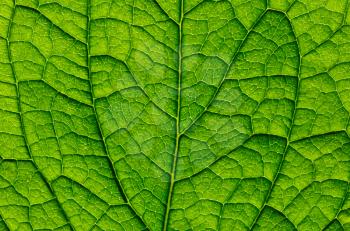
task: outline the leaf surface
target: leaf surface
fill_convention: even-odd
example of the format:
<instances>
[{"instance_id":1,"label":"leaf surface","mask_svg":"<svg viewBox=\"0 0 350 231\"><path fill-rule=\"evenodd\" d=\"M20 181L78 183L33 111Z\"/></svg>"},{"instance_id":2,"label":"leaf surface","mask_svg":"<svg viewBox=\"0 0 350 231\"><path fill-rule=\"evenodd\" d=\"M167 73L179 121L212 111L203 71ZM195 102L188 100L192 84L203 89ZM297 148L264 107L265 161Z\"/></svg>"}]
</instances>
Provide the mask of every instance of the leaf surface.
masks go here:
<instances>
[{"instance_id":1,"label":"leaf surface","mask_svg":"<svg viewBox=\"0 0 350 231\"><path fill-rule=\"evenodd\" d=\"M350 230L350 198L349 193L350 159L349 118L350 104L350 20L348 0L221 0L1 0L0 8L0 230L196 230Z\"/></svg>"}]
</instances>

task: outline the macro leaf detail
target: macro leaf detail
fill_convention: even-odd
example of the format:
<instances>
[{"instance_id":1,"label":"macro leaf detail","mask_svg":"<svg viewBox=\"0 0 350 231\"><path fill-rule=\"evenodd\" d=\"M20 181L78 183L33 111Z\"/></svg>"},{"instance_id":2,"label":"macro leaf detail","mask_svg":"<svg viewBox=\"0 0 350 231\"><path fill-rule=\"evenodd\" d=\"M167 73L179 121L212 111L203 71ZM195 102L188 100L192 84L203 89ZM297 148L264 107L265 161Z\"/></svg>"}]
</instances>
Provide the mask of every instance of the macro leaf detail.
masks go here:
<instances>
[{"instance_id":1,"label":"macro leaf detail","mask_svg":"<svg viewBox=\"0 0 350 231\"><path fill-rule=\"evenodd\" d=\"M67 230L86 231L113 230L323 230L350 230L350 198L349 193L350 163L350 17L349 0L80 0L0 0L0 230Z\"/></svg>"}]
</instances>

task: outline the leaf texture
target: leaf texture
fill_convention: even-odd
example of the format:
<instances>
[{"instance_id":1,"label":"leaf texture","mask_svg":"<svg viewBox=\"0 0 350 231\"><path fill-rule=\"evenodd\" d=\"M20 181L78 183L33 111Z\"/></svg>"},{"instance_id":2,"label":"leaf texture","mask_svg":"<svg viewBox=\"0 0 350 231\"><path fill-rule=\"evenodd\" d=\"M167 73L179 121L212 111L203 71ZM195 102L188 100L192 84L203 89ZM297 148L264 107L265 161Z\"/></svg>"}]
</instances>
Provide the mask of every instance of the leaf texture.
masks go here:
<instances>
[{"instance_id":1,"label":"leaf texture","mask_svg":"<svg viewBox=\"0 0 350 231\"><path fill-rule=\"evenodd\" d=\"M350 17L349 0L54 0L0 0L0 230L74 230L78 231L123 230L314 230L350 230L350 126Z\"/></svg>"}]
</instances>

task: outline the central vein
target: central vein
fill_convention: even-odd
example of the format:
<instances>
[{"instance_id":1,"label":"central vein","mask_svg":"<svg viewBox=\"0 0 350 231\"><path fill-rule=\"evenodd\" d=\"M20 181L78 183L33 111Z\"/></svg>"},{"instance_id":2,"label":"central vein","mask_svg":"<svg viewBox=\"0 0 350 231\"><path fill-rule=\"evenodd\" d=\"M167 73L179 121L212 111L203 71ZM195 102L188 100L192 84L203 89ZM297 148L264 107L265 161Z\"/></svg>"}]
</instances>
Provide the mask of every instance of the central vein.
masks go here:
<instances>
[{"instance_id":1,"label":"central vein","mask_svg":"<svg viewBox=\"0 0 350 231\"><path fill-rule=\"evenodd\" d=\"M165 212L163 228L163 231L166 231L168 226L170 209L171 208L171 204L175 179L175 175L178 156L179 150L179 143L181 135L180 130L180 119L181 97L181 90L182 68L182 36L183 16L184 0L181 0L180 7L180 20L178 26L178 73L177 96L177 105L176 128L176 140L171 171L170 180L170 184L169 188L167 204Z\"/></svg>"}]
</instances>

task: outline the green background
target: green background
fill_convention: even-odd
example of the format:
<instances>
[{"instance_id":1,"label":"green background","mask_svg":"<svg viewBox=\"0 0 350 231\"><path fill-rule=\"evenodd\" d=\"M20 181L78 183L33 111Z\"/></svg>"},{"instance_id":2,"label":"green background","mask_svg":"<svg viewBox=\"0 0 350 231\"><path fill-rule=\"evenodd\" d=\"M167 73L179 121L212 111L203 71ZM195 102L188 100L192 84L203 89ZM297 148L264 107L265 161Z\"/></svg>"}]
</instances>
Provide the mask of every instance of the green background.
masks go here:
<instances>
[{"instance_id":1,"label":"green background","mask_svg":"<svg viewBox=\"0 0 350 231\"><path fill-rule=\"evenodd\" d=\"M349 194L350 160L349 118L350 106L350 19L348 0L152 0L0 0L0 230L74 230L78 231L121 230L279 230L350 230L350 199Z\"/></svg>"}]
</instances>

